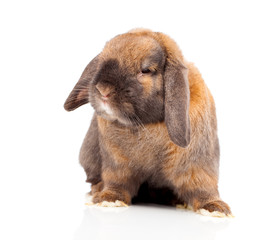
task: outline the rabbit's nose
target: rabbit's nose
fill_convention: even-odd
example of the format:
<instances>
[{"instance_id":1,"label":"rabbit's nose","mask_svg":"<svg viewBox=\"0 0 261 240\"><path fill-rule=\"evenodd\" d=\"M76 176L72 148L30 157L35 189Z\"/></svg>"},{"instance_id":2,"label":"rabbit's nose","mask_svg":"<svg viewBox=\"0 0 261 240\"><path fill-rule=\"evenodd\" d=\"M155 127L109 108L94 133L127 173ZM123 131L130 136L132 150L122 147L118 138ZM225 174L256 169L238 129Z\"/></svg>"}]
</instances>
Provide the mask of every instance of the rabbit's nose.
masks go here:
<instances>
[{"instance_id":1,"label":"rabbit's nose","mask_svg":"<svg viewBox=\"0 0 261 240\"><path fill-rule=\"evenodd\" d=\"M96 86L97 90L99 91L102 96L103 97L107 98L109 97L111 92L111 88L110 88L106 86L106 87L101 85L101 84L98 83Z\"/></svg>"}]
</instances>

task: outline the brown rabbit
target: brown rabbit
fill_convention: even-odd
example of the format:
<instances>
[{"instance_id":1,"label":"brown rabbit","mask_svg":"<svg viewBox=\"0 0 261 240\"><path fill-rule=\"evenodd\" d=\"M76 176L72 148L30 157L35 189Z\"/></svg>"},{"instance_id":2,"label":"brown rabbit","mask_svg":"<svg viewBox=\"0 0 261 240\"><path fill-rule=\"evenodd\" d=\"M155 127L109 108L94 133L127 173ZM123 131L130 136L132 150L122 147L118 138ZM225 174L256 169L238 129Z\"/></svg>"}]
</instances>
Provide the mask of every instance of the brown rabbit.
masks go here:
<instances>
[{"instance_id":1,"label":"brown rabbit","mask_svg":"<svg viewBox=\"0 0 261 240\"><path fill-rule=\"evenodd\" d=\"M164 34L141 29L137 29L127 33L117 36L107 43L102 52L91 61L85 70L66 101L64 106L66 110L71 111L84 104L90 102L95 111L91 124L83 143L80 154L80 162L87 175L87 181L92 184L93 203L121 201L129 205L133 198L138 195L139 190L144 183L151 189L167 189L172 192L173 202L178 201L192 206L194 210L204 209L210 212L218 211L226 215L231 214L229 206L220 199L218 189L219 147L214 99L196 67L192 64L185 61L179 48L173 40ZM162 194L161 190L155 193Z\"/></svg>"}]
</instances>

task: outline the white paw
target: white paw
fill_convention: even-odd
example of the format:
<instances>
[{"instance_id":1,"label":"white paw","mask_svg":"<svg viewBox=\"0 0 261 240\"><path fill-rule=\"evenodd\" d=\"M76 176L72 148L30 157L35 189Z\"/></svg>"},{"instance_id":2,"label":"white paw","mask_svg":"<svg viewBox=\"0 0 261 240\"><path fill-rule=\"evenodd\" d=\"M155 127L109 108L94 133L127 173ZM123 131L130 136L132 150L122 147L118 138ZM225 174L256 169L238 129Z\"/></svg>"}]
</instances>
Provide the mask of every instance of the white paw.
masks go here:
<instances>
[{"instance_id":1,"label":"white paw","mask_svg":"<svg viewBox=\"0 0 261 240\"><path fill-rule=\"evenodd\" d=\"M92 200L93 197L88 193L85 196L85 205L89 206L106 207L128 207L128 205L121 201L117 200L114 202L103 201L103 202L94 204Z\"/></svg>"},{"instance_id":2,"label":"white paw","mask_svg":"<svg viewBox=\"0 0 261 240\"><path fill-rule=\"evenodd\" d=\"M114 202L112 202L104 201L100 203L97 203L96 206L103 207L128 207L128 205L121 201L117 200Z\"/></svg>"},{"instance_id":3,"label":"white paw","mask_svg":"<svg viewBox=\"0 0 261 240\"><path fill-rule=\"evenodd\" d=\"M222 213L218 211L209 212L208 210L204 209L200 209L196 212L204 216L214 217L223 218L233 218L235 217L231 214L226 215L225 213Z\"/></svg>"}]
</instances>

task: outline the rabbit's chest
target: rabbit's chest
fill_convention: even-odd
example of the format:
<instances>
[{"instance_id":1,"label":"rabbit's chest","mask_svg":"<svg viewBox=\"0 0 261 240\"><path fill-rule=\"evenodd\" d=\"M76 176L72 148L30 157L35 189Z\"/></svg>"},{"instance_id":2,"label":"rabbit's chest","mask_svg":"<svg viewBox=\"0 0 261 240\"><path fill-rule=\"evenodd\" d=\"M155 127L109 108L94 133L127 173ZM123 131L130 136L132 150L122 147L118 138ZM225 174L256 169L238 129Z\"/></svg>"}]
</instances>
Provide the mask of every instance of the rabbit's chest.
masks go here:
<instances>
[{"instance_id":1,"label":"rabbit's chest","mask_svg":"<svg viewBox=\"0 0 261 240\"><path fill-rule=\"evenodd\" d=\"M105 146L108 153L114 156L114 161L122 164L126 163L130 166L141 168L145 168L159 167L171 157L173 160L176 150L177 152L177 146L170 140L165 123L163 122L161 123L151 124L141 127L135 129L125 128L113 128L112 126L105 128L103 134Z\"/></svg>"}]
</instances>

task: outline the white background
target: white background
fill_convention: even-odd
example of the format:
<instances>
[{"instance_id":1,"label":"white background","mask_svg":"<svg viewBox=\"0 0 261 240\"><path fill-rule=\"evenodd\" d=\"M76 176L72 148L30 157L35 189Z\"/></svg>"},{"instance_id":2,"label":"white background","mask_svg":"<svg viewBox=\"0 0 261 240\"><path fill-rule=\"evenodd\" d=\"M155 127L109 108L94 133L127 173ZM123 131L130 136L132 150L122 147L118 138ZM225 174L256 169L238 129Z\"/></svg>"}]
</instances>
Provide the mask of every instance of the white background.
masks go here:
<instances>
[{"instance_id":1,"label":"white background","mask_svg":"<svg viewBox=\"0 0 261 240\"><path fill-rule=\"evenodd\" d=\"M260 86L261 77L260 68L261 43L260 28L261 19L259 1L152 1L54 1L10 1L0 2L0 114L0 165L0 203L0 239L179 239L234 239L241 237L252 239L260 239L260 188L261 182L260 163L261 159L260 148L260 105L261 101ZM101 51L106 41L118 34L137 27L143 27L166 33L176 40L187 60L195 62L212 92L216 102L221 150L220 191L222 198L229 203L236 218L232 220L217 221L189 212L156 206L133 206L127 209L115 209L105 212L101 209L89 209L84 206L84 195L89 189L89 185L85 183L85 174L78 162L78 153L85 134L88 128L93 111L89 104L69 113L63 110L63 103L89 61Z\"/></svg>"}]
</instances>

